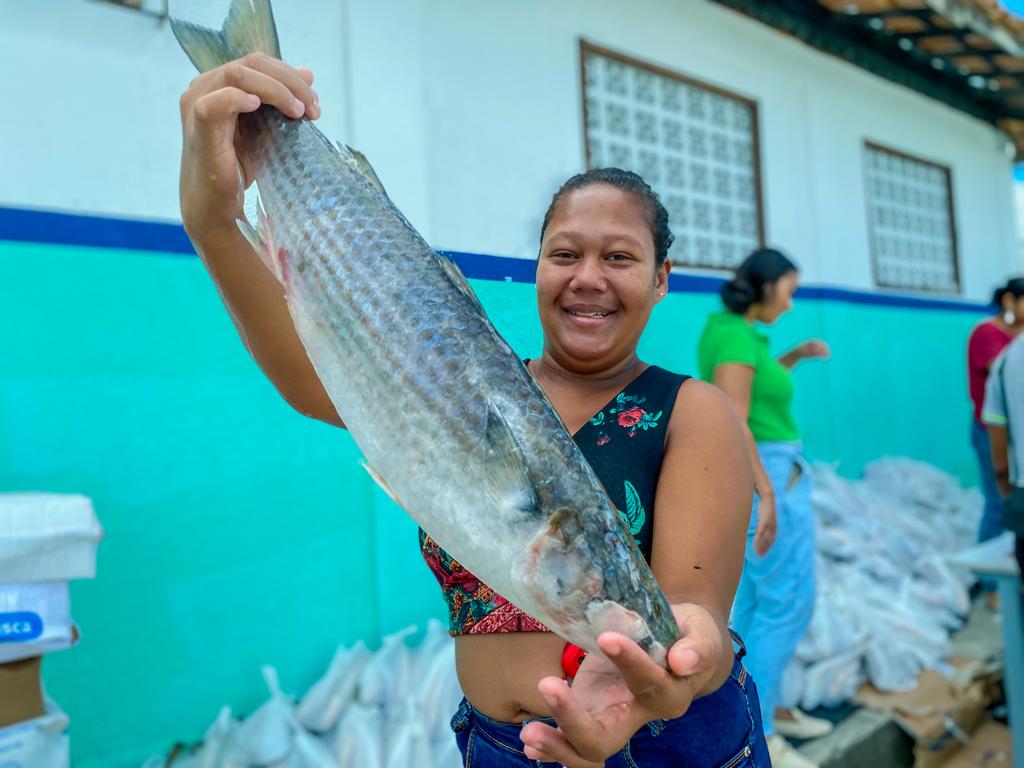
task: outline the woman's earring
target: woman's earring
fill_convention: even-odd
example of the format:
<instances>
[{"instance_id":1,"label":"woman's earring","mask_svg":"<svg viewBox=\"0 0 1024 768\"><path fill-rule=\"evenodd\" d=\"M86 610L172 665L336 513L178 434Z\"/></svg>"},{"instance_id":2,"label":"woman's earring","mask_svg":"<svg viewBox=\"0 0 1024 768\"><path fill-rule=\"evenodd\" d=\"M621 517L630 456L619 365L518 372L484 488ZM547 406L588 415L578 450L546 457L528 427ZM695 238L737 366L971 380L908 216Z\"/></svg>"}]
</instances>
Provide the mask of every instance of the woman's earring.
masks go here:
<instances>
[{"instance_id":1,"label":"woman's earring","mask_svg":"<svg viewBox=\"0 0 1024 768\"><path fill-rule=\"evenodd\" d=\"M1004 312L1003 319L1004 323L1009 326L1015 324L1016 320L1015 313L1009 309Z\"/></svg>"}]
</instances>

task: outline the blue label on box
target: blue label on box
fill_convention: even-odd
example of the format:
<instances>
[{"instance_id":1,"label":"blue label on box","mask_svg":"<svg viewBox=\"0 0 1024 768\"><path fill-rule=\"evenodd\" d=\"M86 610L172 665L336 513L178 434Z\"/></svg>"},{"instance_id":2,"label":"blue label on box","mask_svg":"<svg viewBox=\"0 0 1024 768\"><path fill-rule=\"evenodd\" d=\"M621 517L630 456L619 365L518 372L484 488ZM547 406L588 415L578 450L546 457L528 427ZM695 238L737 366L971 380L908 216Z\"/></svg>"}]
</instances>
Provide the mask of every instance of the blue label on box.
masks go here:
<instances>
[{"instance_id":1,"label":"blue label on box","mask_svg":"<svg viewBox=\"0 0 1024 768\"><path fill-rule=\"evenodd\" d=\"M0 643L11 642L25 642L34 640L41 636L43 629L43 620L38 614L31 612L0 612Z\"/></svg>"}]
</instances>

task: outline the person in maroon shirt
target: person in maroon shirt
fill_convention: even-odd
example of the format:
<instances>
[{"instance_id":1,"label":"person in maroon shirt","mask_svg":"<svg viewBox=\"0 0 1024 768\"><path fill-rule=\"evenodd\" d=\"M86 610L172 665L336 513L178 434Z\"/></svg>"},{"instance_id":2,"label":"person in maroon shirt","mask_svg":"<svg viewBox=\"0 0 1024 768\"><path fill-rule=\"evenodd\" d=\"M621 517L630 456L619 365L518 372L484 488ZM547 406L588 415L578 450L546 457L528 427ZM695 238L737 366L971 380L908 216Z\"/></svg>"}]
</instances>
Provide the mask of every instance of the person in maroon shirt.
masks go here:
<instances>
[{"instance_id":1,"label":"person in maroon shirt","mask_svg":"<svg viewBox=\"0 0 1024 768\"><path fill-rule=\"evenodd\" d=\"M969 391L973 406L971 433L972 444L978 458L985 504L978 534L979 543L998 536L1003 530L1003 500L995 481L992 469L992 460L988 436L981 419L986 383L991 367L996 358L1024 326L1024 277L1015 277L994 292L993 303L999 310L995 316L980 323L974 328L969 338L967 350ZM998 604L994 584L983 580L982 589L989 605L994 611Z\"/></svg>"}]
</instances>

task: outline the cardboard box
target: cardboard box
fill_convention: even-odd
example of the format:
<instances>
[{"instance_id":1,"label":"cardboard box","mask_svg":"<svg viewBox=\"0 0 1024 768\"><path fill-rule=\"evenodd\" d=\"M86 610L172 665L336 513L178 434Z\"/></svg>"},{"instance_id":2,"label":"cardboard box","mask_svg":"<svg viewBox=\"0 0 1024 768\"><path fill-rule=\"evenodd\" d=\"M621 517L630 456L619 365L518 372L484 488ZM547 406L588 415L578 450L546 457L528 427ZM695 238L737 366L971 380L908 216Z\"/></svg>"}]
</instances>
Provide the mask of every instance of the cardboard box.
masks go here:
<instances>
[{"instance_id":1,"label":"cardboard box","mask_svg":"<svg viewBox=\"0 0 1024 768\"><path fill-rule=\"evenodd\" d=\"M968 744L959 747L946 762L941 763L942 768L1013 768L1012 747L1012 739L1010 731L1006 726L991 720L986 720L976 729Z\"/></svg>"},{"instance_id":2,"label":"cardboard box","mask_svg":"<svg viewBox=\"0 0 1024 768\"><path fill-rule=\"evenodd\" d=\"M37 657L0 664L0 728L42 716L45 712L40 674L41 657Z\"/></svg>"},{"instance_id":3,"label":"cardboard box","mask_svg":"<svg viewBox=\"0 0 1024 768\"><path fill-rule=\"evenodd\" d=\"M952 658L950 663L956 674L950 679L933 670L922 670L915 690L903 693L890 693L882 692L869 685L861 686L854 699L858 704L889 713L900 726L915 742L915 765L919 768L934 768L942 764L966 742L982 720L987 708L995 699L1002 670L971 660Z\"/></svg>"}]
</instances>

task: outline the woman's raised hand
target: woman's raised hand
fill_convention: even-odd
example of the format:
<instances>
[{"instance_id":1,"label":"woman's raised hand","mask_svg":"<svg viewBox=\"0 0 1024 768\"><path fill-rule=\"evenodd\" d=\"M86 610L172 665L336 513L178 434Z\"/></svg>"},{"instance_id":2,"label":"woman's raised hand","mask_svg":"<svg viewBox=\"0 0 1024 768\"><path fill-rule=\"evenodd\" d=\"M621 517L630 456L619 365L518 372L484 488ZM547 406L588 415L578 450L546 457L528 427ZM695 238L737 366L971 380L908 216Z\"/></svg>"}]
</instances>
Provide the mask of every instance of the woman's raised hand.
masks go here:
<instances>
[{"instance_id":1,"label":"woman's raised hand","mask_svg":"<svg viewBox=\"0 0 1024 768\"><path fill-rule=\"evenodd\" d=\"M802 359L823 359L828 360L831 356L831 350L829 345L825 342L819 339L814 339L803 342L797 348Z\"/></svg>"},{"instance_id":2,"label":"woman's raised hand","mask_svg":"<svg viewBox=\"0 0 1024 768\"><path fill-rule=\"evenodd\" d=\"M237 125L240 114L253 112L265 104L275 107L290 118L319 118L320 110L317 94L312 89L313 75L308 69L294 68L265 54L251 54L197 76L180 98L183 138L180 189L183 224L193 240L201 239L204 234L234 230L236 219L242 215L244 191L253 178L240 159Z\"/></svg>"}]
</instances>

